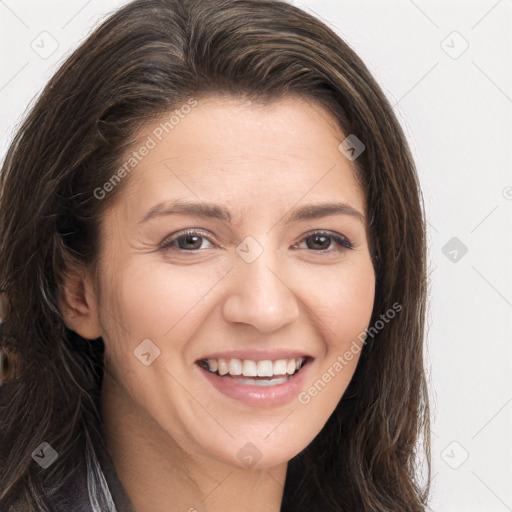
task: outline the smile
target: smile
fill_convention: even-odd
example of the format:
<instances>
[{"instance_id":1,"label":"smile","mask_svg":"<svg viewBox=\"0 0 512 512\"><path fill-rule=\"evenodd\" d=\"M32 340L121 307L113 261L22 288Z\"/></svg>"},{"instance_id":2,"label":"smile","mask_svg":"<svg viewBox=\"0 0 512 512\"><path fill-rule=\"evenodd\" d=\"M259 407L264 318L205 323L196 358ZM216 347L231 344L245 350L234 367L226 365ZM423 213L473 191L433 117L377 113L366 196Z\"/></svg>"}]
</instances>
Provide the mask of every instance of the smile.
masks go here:
<instances>
[{"instance_id":1,"label":"smile","mask_svg":"<svg viewBox=\"0 0 512 512\"><path fill-rule=\"evenodd\" d=\"M251 406L275 406L282 405L290 401L299 393L306 374L310 365L311 357L298 357L282 359L265 359L257 361L252 359L242 359L210 358L197 361L197 365L202 373L214 388L229 397L245 403Z\"/></svg>"},{"instance_id":2,"label":"smile","mask_svg":"<svg viewBox=\"0 0 512 512\"><path fill-rule=\"evenodd\" d=\"M259 377L290 376L300 369L306 359L304 356L299 358L254 361L250 359L213 359L201 360L199 363L202 367L213 373L216 373L221 376L228 375L232 376ZM257 379L245 379L256 383ZM287 377L283 379L274 379L285 381ZM239 381L244 379L238 379Z\"/></svg>"}]
</instances>

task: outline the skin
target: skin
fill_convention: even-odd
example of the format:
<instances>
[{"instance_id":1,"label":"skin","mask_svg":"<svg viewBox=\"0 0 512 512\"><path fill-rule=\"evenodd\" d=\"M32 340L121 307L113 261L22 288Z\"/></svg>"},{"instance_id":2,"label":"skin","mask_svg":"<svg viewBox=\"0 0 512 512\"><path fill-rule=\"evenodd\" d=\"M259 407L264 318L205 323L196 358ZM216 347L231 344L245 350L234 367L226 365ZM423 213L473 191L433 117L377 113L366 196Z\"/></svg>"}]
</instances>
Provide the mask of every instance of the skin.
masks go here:
<instances>
[{"instance_id":1,"label":"skin","mask_svg":"<svg viewBox=\"0 0 512 512\"><path fill-rule=\"evenodd\" d=\"M304 390L315 384L354 343L370 322L374 299L375 279L364 220L344 214L286 224L286 217L295 207L329 201L346 203L365 216L364 192L357 181L353 164L337 148L345 137L330 114L318 104L291 95L265 106L240 98L217 96L204 98L134 167L118 200L106 214L102 226L102 249L94 272L72 274L66 285L65 319L69 327L90 340L102 335L106 348L102 411L107 444L117 471L138 512L182 511L239 511L241 502L248 512L279 510L288 462L319 433L345 391L358 363L359 352L305 405L295 399L279 407L250 407L220 393L201 375L195 361L203 355L222 350L265 348L299 349L314 357ZM218 203L230 208L232 224L217 219L181 214L158 216L144 223L139 222L155 204L176 198ZM235 250L248 235L254 238L264 250L250 265ZM135 348L148 338L160 349L160 355L147 367L134 354ZM162 242L187 227L201 230L199 241L175 243L173 248L162 248ZM323 229L348 238L354 249L339 247L333 239L315 241L310 232ZM250 469L236 455L250 441L262 455ZM151 123L139 138L144 142L160 123Z\"/></svg>"}]
</instances>

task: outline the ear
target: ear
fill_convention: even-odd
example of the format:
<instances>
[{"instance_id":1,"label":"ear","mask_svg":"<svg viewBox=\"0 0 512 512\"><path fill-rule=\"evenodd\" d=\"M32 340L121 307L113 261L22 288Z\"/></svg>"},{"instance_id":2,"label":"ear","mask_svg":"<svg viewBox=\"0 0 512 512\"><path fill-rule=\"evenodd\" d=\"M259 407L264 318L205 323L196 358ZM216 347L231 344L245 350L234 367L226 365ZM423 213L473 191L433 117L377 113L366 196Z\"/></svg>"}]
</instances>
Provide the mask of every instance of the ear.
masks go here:
<instances>
[{"instance_id":1,"label":"ear","mask_svg":"<svg viewBox=\"0 0 512 512\"><path fill-rule=\"evenodd\" d=\"M64 288L62 291L60 302L61 311L66 325L69 329L75 332L85 339L95 339L103 335L103 331L100 325L98 303L91 276L87 273L76 271L69 271L65 279Z\"/></svg>"}]
</instances>

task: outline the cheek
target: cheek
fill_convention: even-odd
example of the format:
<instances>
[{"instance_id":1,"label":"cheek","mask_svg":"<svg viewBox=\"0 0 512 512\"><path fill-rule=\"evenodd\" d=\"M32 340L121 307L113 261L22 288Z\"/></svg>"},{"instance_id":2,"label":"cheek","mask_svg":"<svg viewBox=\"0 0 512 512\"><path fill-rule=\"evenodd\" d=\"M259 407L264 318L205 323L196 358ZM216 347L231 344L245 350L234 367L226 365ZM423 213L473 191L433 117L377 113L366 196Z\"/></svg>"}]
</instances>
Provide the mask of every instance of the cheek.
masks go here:
<instances>
[{"instance_id":1,"label":"cheek","mask_svg":"<svg viewBox=\"0 0 512 512\"><path fill-rule=\"evenodd\" d=\"M341 267L318 283L323 285L310 290L308 297L308 303L311 309L311 318L316 319L318 331L322 333L323 340L322 351L315 363L315 370L304 389L307 395L301 403L306 403L321 392L322 398L315 401L315 407L333 410L350 382L358 362L373 309L375 290L375 278L373 268L369 260L352 266Z\"/></svg>"},{"instance_id":2,"label":"cheek","mask_svg":"<svg viewBox=\"0 0 512 512\"><path fill-rule=\"evenodd\" d=\"M326 279L321 291L317 291L308 299L318 323L318 329L323 335L323 351L313 363L309 378L302 388L297 398L301 408L310 423L310 433L319 432L336 407L346 390L353 376L359 360L365 337L365 331L369 324L373 310L375 286L375 278L373 268L370 263L341 269Z\"/></svg>"},{"instance_id":3,"label":"cheek","mask_svg":"<svg viewBox=\"0 0 512 512\"><path fill-rule=\"evenodd\" d=\"M317 281L322 286L311 287L308 296L308 303L314 313L323 324L322 331L325 335L329 351L336 349L341 350L361 333L367 327L370 320L373 308L375 291L375 277L371 262L360 262L356 265L347 266L329 274L321 281Z\"/></svg>"},{"instance_id":4,"label":"cheek","mask_svg":"<svg viewBox=\"0 0 512 512\"><path fill-rule=\"evenodd\" d=\"M187 322L187 318L193 315L196 308L200 309L200 301L215 283L215 277L208 273L202 273L198 271L197 267L181 268L177 271L173 271L173 267L150 262L143 265L134 265L122 270L117 279L115 285L111 287L110 297L105 300L112 305L118 319L122 318L124 329L124 338L129 331L131 337L136 339L153 336L157 339L161 339L172 330L177 330L182 322Z\"/></svg>"},{"instance_id":5,"label":"cheek","mask_svg":"<svg viewBox=\"0 0 512 512\"><path fill-rule=\"evenodd\" d=\"M170 356L176 366L179 358L186 358L187 342L194 337L195 330L199 328L205 317L205 308L208 304L208 293L223 275L209 269L199 270L197 266L183 267L174 267L155 262L148 261L143 264L132 264L125 267L117 266L117 273L108 279L100 310L102 325L107 334L106 338L106 356L118 376L130 372L139 373L144 367L136 357L142 342L149 339L155 346L154 353L159 355L159 366Z\"/></svg>"}]
</instances>

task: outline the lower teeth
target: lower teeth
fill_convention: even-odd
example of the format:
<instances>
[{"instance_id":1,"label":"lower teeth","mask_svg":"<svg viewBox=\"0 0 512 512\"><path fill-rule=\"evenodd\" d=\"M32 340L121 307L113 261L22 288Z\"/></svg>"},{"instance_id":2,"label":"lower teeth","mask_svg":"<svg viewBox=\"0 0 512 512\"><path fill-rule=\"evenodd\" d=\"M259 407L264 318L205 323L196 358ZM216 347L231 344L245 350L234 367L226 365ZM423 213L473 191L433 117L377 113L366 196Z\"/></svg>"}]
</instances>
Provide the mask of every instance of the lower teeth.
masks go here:
<instances>
[{"instance_id":1,"label":"lower teeth","mask_svg":"<svg viewBox=\"0 0 512 512\"><path fill-rule=\"evenodd\" d=\"M241 378L236 378L237 382L243 384L247 384L261 386L268 386L277 385L285 382L289 380L293 375L289 375L285 377L265 380L261 379Z\"/></svg>"}]
</instances>

